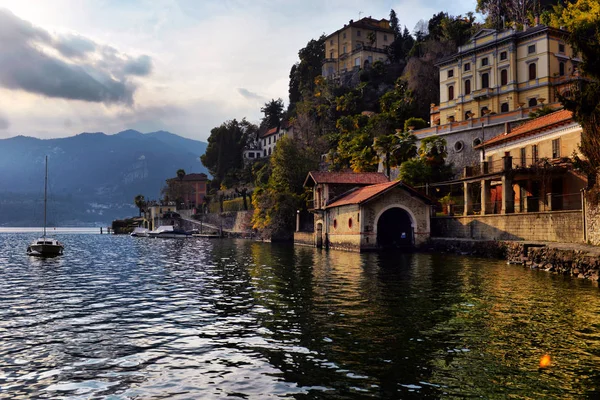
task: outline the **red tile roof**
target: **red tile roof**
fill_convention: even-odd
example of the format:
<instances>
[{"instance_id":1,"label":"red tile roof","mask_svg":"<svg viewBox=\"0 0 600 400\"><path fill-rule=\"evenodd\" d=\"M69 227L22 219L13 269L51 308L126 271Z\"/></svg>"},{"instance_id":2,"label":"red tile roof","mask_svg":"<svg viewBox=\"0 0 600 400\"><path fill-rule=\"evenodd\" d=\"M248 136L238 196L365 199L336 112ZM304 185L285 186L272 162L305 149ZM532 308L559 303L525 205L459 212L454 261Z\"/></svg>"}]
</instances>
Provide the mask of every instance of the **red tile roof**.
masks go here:
<instances>
[{"instance_id":1,"label":"red tile roof","mask_svg":"<svg viewBox=\"0 0 600 400\"><path fill-rule=\"evenodd\" d=\"M266 137L271 135L277 133L278 129L278 127L273 127L275 128L271 128L267 131L260 136L262 137Z\"/></svg>"},{"instance_id":2,"label":"red tile roof","mask_svg":"<svg viewBox=\"0 0 600 400\"><path fill-rule=\"evenodd\" d=\"M311 171L308 175L304 183L305 187L310 179L316 184L324 183L335 184L345 184L368 185L376 184L386 182L388 182L388 178L382 173L365 173L343 172L333 172Z\"/></svg>"},{"instance_id":3,"label":"red tile roof","mask_svg":"<svg viewBox=\"0 0 600 400\"><path fill-rule=\"evenodd\" d=\"M546 130L568 124L573 122L572 113L573 112L563 109L529 121L519 126L508 133L501 134L486 141L477 147L487 146L510 141L520 137L537 133Z\"/></svg>"},{"instance_id":4,"label":"red tile roof","mask_svg":"<svg viewBox=\"0 0 600 400\"><path fill-rule=\"evenodd\" d=\"M395 181L391 182L388 182L361 187L349 192L345 195L325 207L329 208L347 205L358 204L364 203L385 192L395 187L401 187L406 190L419 197L427 203L432 203L431 199L415 190L414 188L405 184L401 181Z\"/></svg>"}]
</instances>

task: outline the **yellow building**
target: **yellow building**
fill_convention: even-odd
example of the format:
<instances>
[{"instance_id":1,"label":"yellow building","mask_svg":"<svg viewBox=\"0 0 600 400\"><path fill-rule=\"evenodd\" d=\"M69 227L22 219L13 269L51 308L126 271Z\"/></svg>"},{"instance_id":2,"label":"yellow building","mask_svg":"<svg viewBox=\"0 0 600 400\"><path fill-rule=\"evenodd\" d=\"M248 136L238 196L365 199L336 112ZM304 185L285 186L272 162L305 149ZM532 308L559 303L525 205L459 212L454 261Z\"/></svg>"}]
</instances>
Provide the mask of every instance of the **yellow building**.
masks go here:
<instances>
[{"instance_id":1,"label":"yellow building","mask_svg":"<svg viewBox=\"0 0 600 400\"><path fill-rule=\"evenodd\" d=\"M437 124L443 124L491 114L507 113L516 110L535 106L541 103L554 103L558 101L556 91L564 90L571 81L577 78L577 66L580 61L566 40L569 32L541 25L520 31L512 29L501 31L483 29L473 36L468 43L459 47L458 52L444 59L437 64L440 71L440 107L432 107L432 121Z\"/></svg>"},{"instance_id":2,"label":"yellow building","mask_svg":"<svg viewBox=\"0 0 600 400\"><path fill-rule=\"evenodd\" d=\"M349 24L326 37L325 45L325 58L322 69L322 75L326 77L334 77L352 70L366 67L376 61L384 62L388 60L386 49L394 40L394 33L390 26L389 21L385 19L377 20L370 17L366 17L356 21L350 20Z\"/></svg>"}]
</instances>

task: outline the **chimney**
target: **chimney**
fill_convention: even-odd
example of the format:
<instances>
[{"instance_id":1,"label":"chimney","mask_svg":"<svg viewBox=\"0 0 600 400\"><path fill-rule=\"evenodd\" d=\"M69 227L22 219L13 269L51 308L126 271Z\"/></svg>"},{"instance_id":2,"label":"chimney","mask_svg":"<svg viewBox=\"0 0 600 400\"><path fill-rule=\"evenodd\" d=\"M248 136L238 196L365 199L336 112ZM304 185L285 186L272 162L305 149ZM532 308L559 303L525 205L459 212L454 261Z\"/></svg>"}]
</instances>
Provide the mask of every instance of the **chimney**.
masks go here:
<instances>
[{"instance_id":1,"label":"chimney","mask_svg":"<svg viewBox=\"0 0 600 400\"><path fill-rule=\"evenodd\" d=\"M539 15L536 15L535 18L535 26L539 26L540 24L540 19Z\"/></svg>"},{"instance_id":2,"label":"chimney","mask_svg":"<svg viewBox=\"0 0 600 400\"><path fill-rule=\"evenodd\" d=\"M528 23L526 22L524 22L523 27L523 31L527 31L528 29Z\"/></svg>"},{"instance_id":3,"label":"chimney","mask_svg":"<svg viewBox=\"0 0 600 400\"><path fill-rule=\"evenodd\" d=\"M505 122L505 129L504 127L505 134L509 134L511 131L511 124L509 122Z\"/></svg>"}]
</instances>

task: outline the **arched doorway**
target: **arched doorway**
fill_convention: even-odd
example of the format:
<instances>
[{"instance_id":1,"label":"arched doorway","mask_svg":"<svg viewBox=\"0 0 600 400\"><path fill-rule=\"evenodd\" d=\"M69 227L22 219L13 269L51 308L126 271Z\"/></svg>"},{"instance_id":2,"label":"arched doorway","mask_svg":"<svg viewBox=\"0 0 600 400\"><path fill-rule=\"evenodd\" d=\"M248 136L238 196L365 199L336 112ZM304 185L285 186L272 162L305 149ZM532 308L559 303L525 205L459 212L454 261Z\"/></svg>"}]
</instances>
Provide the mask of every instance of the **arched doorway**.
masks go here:
<instances>
[{"instance_id":1,"label":"arched doorway","mask_svg":"<svg viewBox=\"0 0 600 400\"><path fill-rule=\"evenodd\" d=\"M320 221L316 226L316 232L315 236L316 240L316 244L315 242L317 248L321 248L323 245L322 229L323 225Z\"/></svg>"},{"instance_id":2,"label":"arched doorway","mask_svg":"<svg viewBox=\"0 0 600 400\"><path fill-rule=\"evenodd\" d=\"M377 222L377 245L381 248L406 248L414 246L413 226L411 217L407 211L398 207L393 207L382 213Z\"/></svg>"}]
</instances>

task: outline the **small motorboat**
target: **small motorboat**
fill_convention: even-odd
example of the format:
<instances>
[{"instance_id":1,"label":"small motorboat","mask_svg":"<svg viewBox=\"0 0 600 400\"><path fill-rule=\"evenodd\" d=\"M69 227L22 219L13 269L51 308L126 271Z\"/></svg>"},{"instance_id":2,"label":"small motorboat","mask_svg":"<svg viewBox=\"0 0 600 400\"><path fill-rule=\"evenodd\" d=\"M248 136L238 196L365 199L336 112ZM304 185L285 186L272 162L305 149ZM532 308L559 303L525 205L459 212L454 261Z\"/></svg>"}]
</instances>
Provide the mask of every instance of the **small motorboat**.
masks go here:
<instances>
[{"instance_id":1,"label":"small motorboat","mask_svg":"<svg viewBox=\"0 0 600 400\"><path fill-rule=\"evenodd\" d=\"M45 236L38 239L33 242L28 246L27 251L28 255L33 255L47 257L57 256L63 254L64 247L62 243L55 239L46 237Z\"/></svg>"},{"instance_id":2,"label":"small motorboat","mask_svg":"<svg viewBox=\"0 0 600 400\"><path fill-rule=\"evenodd\" d=\"M150 232L149 229L140 227L136 227L132 233L131 232L130 236L135 237L148 237Z\"/></svg>"},{"instance_id":3,"label":"small motorboat","mask_svg":"<svg viewBox=\"0 0 600 400\"><path fill-rule=\"evenodd\" d=\"M172 225L162 225L164 226L159 226L156 230L148 232L148 237L159 238L184 238L191 237L191 234L183 230L177 229Z\"/></svg>"}]
</instances>

